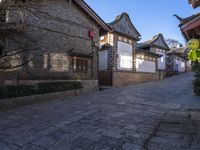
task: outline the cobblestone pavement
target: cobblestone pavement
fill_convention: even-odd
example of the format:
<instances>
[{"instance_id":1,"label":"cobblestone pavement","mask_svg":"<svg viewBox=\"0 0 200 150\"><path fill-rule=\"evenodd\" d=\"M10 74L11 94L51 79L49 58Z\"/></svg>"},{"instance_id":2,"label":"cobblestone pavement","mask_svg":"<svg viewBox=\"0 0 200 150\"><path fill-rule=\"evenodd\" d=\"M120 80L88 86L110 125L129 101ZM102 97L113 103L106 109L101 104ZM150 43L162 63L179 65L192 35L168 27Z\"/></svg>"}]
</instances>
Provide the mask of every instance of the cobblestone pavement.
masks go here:
<instances>
[{"instance_id":1,"label":"cobblestone pavement","mask_svg":"<svg viewBox=\"0 0 200 150\"><path fill-rule=\"evenodd\" d=\"M25 150L200 150L200 106L193 107L185 106L176 103L172 103L176 100L180 99L185 95L190 95L192 73L188 73L159 81L140 84L126 87L114 88L74 97L67 97L60 100L44 103L26 106L0 113L0 150L16 150L20 149Z\"/></svg>"}]
</instances>

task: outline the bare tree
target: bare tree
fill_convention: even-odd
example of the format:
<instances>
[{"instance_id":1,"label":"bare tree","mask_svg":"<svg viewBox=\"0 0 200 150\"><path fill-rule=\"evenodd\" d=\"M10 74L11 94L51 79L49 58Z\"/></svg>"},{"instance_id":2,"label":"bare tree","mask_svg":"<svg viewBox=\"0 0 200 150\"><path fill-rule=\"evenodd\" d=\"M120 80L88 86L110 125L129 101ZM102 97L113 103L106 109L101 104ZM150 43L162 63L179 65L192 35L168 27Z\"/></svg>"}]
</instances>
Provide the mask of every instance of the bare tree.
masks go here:
<instances>
[{"instance_id":1,"label":"bare tree","mask_svg":"<svg viewBox=\"0 0 200 150\"><path fill-rule=\"evenodd\" d=\"M31 0L4 0L0 2L0 60L0 70L4 70L16 68L20 67L27 64L31 61L30 52L37 51L44 51L45 47L39 46L40 39L31 35L27 32L23 32L27 30L27 25L33 29L37 29L55 33L72 38L82 39L89 41L92 39L81 36L71 35L68 33L59 30L59 28L50 28L38 25L30 24L26 19L28 15L35 16L38 20L42 19L46 21L53 20L54 24L56 22L62 23L64 25L70 25L85 29L90 28L88 27L57 16L56 9L51 11L55 13L50 13L44 9L39 9L42 8L48 7L48 5L42 5L35 3ZM7 20L9 16L7 15L13 15L15 18L15 22L9 21ZM21 60L17 63L13 63L12 59L16 60L19 56ZM69 51L73 49L72 46Z\"/></svg>"},{"instance_id":2,"label":"bare tree","mask_svg":"<svg viewBox=\"0 0 200 150\"><path fill-rule=\"evenodd\" d=\"M170 38L169 38L165 39L165 40L167 44L170 48L175 48L179 46L183 46L182 43L181 43L177 40Z\"/></svg>"}]
</instances>

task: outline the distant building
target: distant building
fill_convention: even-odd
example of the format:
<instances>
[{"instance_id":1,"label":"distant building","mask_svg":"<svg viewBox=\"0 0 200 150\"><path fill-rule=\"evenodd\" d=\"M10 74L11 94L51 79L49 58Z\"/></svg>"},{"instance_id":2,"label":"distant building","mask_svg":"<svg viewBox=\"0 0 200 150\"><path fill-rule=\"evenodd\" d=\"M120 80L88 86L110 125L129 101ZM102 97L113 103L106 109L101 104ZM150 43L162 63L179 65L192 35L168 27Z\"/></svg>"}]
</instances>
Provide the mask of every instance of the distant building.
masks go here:
<instances>
[{"instance_id":1,"label":"distant building","mask_svg":"<svg viewBox=\"0 0 200 150\"><path fill-rule=\"evenodd\" d=\"M106 35L101 37L100 44L101 42L102 48L99 53L99 67L100 65L99 80L100 84L107 85L122 85L129 84L135 82L136 78L137 78L134 74L135 70L136 70L134 62L134 58L136 54L136 44L140 39L140 34L134 26L131 21L130 18L127 13L122 13L121 15L117 16L115 20L108 25L113 29Z\"/></svg>"},{"instance_id":2,"label":"distant building","mask_svg":"<svg viewBox=\"0 0 200 150\"><path fill-rule=\"evenodd\" d=\"M168 57L168 60L170 60L172 72L173 74L180 73L184 72L191 71L191 63L192 62L188 61L187 56L188 51L187 47L180 47L176 48L171 48L171 50L167 53Z\"/></svg>"},{"instance_id":3,"label":"distant building","mask_svg":"<svg viewBox=\"0 0 200 150\"><path fill-rule=\"evenodd\" d=\"M142 82L153 80L157 80L159 78L157 68L158 68L157 59L163 55L151 49L155 46L150 43L148 44L136 44L140 39L141 35L134 26L131 21L127 13L123 13L116 17L115 21L109 24L112 29L107 35L101 37L100 44L101 42L102 47L99 53L99 81L101 85L111 85L116 86L125 85ZM163 45L164 49L168 49L165 44L162 43L163 39L162 40L160 36L154 40L158 43Z\"/></svg>"},{"instance_id":4,"label":"distant building","mask_svg":"<svg viewBox=\"0 0 200 150\"><path fill-rule=\"evenodd\" d=\"M145 73L152 73L157 75L158 71L158 59L163 56L162 55L152 51L153 46L148 46L141 43L138 43L136 46L136 56L135 60L136 64L136 72Z\"/></svg>"},{"instance_id":5,"label":"distant building","mask_svg":"<svg viewBox=\"0 0 200 150\"><path fill-rule=\"evenodd\" d=\"M150 52L158 55L162 55L160 56L162 57L158 58L157 67L159 75L159 79L161 79L165 77L166 77L166 68L167 70L166 61L166 56L168 51L170 50L164 39L163 35L161 34L157 34L159 35L155 35L151 40L146 41L142 43L141 42L139 48L148 49L149 49Z\"/></svg>"}]
</instances>

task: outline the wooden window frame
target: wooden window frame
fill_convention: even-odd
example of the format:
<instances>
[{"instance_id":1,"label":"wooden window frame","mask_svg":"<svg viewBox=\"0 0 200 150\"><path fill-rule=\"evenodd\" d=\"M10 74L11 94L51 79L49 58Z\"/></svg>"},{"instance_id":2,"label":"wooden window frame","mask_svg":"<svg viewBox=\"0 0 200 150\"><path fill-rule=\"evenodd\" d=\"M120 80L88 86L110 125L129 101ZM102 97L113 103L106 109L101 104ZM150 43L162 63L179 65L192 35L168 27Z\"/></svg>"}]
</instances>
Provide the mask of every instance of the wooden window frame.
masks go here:
<instances>
[{"instance_id":1,"label":"wooden window frame","mask_svg":"<svg viewBox=\"0 0 200 150\"><path fill-rule=\"evenodd\" d=\"M72 64L73 72L82 73L87 73L88 71L88 67L89 59L80 57L73 57L72 60Z\"/></svg>"}]
</instances>

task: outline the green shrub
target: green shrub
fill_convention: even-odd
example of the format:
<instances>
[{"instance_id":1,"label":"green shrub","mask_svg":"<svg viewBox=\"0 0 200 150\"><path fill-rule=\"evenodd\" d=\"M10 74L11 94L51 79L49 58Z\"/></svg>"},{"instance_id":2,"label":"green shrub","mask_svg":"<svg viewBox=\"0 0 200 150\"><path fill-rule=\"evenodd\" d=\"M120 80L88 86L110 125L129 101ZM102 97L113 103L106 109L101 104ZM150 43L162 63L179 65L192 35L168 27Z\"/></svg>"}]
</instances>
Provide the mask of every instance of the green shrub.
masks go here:
<instances>
[{"instance_id":1,"label":"green shrub","mask_svg":"<svg viewBox=\"0 0 200 150\"><path fill-rule=\"evenodd\" d=\"M195 74L195 77L200 77L200 62L196 61L197 62L193 62L192 65L192 70Z\"/></svg>"},{"instance_id":2,"label":"green shrub","mask_svg":"<svg viewBox=\"0 0 200 150\"><path fill-rule=\"evenodd\" d=\"M40 94L56 92L62 91L66 91L70 90L79 89L83 88L82 84L80 82L74 81L70 81L68 82L51 82L39 83L36 85L24 85L12 86L8 86L0 87L0 99L11 98L16 97L20 97L24 96Z\"/></svg>"},{"instance_id":3,"label":"green shrub","mask_svg":"<svg viewBox=\"0 0 200 150\"><path fill-rule=\"evenodd\" d=\"M53 92L51 91L56 92L70 90L83 88L82 84L79 82L74 81L72 82L52 82L40 83L38 84L38 88L42 91L46 93Z\"/></svg>"},{"instance_id":4,"label":"green shrub","mask_svg":"<svg viewBox=\"0 0 200 150\"><path fill-rule=\"evenodd\" d=\"M193 81L193 90L196 95L200 95L200 77L199 77L194 80Z\"/></svg>"}]
</instances>

